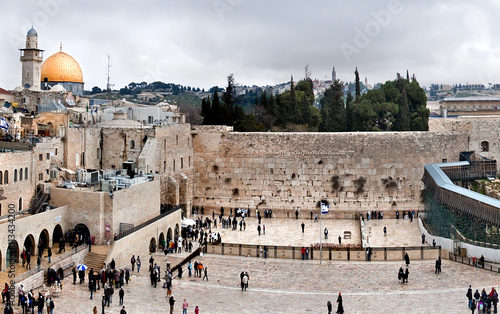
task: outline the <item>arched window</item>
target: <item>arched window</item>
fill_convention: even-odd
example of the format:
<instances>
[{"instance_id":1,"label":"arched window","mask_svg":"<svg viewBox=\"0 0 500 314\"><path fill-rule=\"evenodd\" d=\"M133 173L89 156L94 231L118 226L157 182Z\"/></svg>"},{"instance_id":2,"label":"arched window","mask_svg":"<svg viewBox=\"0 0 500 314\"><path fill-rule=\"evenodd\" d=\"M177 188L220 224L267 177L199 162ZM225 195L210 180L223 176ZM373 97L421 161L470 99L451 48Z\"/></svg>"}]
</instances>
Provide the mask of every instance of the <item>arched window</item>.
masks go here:
<instances>
[{"instance_id":1,"label":"arched window","mask_svg":"<svg viewBox=\"0 0 500 314\"><path fill-rule=\"evenodd\" d=\"M489 152L489 142L487 141L482 141L481 144L481 151L484 152Z\"/></svg>"},{"instance_id":2,"label":"arched window","mask_svg":"<svg viewBox=\"0 0 500 314\"><path fill-rule=\"evenodd\" d=\"M23 179L23 168L20 168L19 171L19 181L22 181Z\"/></svg>"},{"instance_id":3,"label":"arched window","mask_svg":"<svg viewBox=\"0 0 500 314\"><path fill-rule=\"evenodd\" d=\"M15 169L14 172L14 177L13 181L14 183L17 182L17 169Z\"/></svg>"},{"instance_id":4,"label":"arched window","mask_svg":"<svg viewBox=\"0 0 500 314\"><path fill-rule=\"evenodd\" d=\"M23 210L22 209L23 202L22 201L22 197L20 197L19 200L19 211Z\"/></svg>"},{"instance_id":5,"label":"arched window","mask_svg":"<svg viewBox=\"0 0 500 314\"><path fill-rule=\"evenodd\" d=\"M8 172L9 171L5 170L4 175L4 184L8 184Z\"/></svg>"},{"instance_id":6,"label":"arched window","mask_svg":"<svg viewBox=\"0 0 500 314\"><path fill-rule=\"evenodd\" d=\"M130 142L130 149L135 149L135 142L136 141L132 140Z\"/></svg>"},{"instance_id":7,"label":"arched window","mask_svg":"<svg viewBox=\"0 0 500 314\"><path fill-rule=\"evenodd\" d=\"M4 172L0 171L0 185L4 184L3 183L3 173Z\"/></svg>"},{"instance_id":8,"label":"arched window","mask_svg":"<svg viewBox=\"0 0 500 314\"><path fill-rule=\"evenodd\" d=\"M28 169L26 166L25 171L25 180L28 180Z\"/></svg>"}]
</instances>

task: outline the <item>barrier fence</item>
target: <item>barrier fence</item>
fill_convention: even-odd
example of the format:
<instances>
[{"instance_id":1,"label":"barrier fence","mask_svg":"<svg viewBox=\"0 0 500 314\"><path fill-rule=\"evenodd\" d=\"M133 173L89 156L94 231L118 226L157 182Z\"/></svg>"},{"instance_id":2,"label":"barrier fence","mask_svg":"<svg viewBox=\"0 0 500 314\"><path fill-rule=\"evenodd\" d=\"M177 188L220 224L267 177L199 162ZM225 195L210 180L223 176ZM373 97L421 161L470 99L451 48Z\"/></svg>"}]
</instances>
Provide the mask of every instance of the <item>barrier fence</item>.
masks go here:
<instances>
[{"instance_id":1,"label":"barrier fence","mask_svg":"<svg viewBox=\"0 0 500 314\"><path fill-rule=\"evenodd\" d=\"M407 252L411 260L423 260L436 259L441 256L441 246L434 247L430 246L402 247L380 247L370 248L371 252L370 257L366 249L355 246L346 245L334 248L323 246L322 253L322 260L353 261L364 261L369 259L372 261L392 261L403 260ZM207 253L213 254L269 258L302 259L302 247L284 246L271 246L242 244L224 243L217 245L208 242L206 250ZM320 250L319 246L308 246L309 252L307 259L320 260Z\"/></svg>"}]
</instances>

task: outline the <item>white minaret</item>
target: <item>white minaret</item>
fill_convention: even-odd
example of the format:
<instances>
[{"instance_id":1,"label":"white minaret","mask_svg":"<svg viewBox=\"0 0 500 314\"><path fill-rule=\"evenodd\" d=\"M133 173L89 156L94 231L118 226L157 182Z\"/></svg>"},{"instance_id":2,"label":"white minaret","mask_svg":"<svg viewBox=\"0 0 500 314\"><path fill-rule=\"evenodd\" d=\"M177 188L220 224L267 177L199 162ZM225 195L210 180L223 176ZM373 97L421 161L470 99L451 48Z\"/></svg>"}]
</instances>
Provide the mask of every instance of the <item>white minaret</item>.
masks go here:
<instances>
[{"instance_id":1,"label":"white minaret","mask_svg":"<svg viewBox=\"0 0 500 314\"><path fill-rule=\"evenodd\" d=\"M40 89L41 83L41 65L43 61L43 50L38 49L38 36L36 31L33 27L27 32L26 43L26 49L20 49L20 60L22 64L22 87L26 88L33 87Z\"/></svg>"}]
</instances>

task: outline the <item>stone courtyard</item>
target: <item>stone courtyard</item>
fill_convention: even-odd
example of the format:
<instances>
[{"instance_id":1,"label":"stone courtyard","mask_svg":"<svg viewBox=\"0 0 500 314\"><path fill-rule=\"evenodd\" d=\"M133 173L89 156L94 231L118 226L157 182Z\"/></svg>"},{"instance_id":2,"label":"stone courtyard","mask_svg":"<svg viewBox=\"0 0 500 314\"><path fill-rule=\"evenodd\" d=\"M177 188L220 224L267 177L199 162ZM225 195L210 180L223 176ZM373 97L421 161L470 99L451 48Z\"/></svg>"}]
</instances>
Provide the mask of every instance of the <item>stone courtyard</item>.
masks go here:
<instances>
[{"instance_id":1,"label":"stone courtyard","mask_svg":"<svg viewBox=\"0 0 500 314\"><path fill-rule=\"evenodd\" d=\"M347 262L310 260L270 259L206 254L197 258L207 268L209 281L203 281L199 278L188 277L186 271L182 279L174 279L173 291L176 301L174 313L182 313L181 305L185 297L189 303L188 313L193 313L196 305L200 306L200 313L326 313L326 304L329 299L336 309L337 292L343 293L345 313L392 313L396 311L411 313L468 313L465 294L469 283L475 289L490 289L498 285L500 274L444 260L441 274L434 274L434 260L412 260L409 269L409 283L402 285L397 279L397 270L404 264L400 261L355 261ZM166 289L150 287L147 269L147 260L143 258L143 266L140 274L133 272L132 281L125 285L125 305L128 313L163 313L169 310L166 297ZM72 278L63 279L64 286L60 298L55 298L55 313L91 313L96 304L101 314L102 289L91 299L86 283L72 285ZM414 245L419 235L416 219L412 222L400 220L373 221L373 241L384 241L383 233L377 223L382 223L388 227L388 238L391 243L404 243L404 237L410 237L410 245ZM271 242L285 240L297 245L301 244L300 220L286 220L270 219L265 221L271 230L259 239L269 237ZM217 229L227 241L246 240L243 235L253 238L259 238L255 229L256 219L250 218L245 232ZM244 270L250 274L249 290L243 293L239 286L239 273ZM342 230L348 226L345 221L323 221L322 225L331 225L331 230ZM117 288L110 308L106 308L105 313L119 313ZM161 253L155 253L155 259L164 271L166 263ZM187 253L170 254L167 260L174 263ZM306 225L305 237L309 237L306 232L319 223L304 221ZM231 239L231 233L238 239ZM393 234L391 230L401 230Z\"/></svg>"}]
</instances>

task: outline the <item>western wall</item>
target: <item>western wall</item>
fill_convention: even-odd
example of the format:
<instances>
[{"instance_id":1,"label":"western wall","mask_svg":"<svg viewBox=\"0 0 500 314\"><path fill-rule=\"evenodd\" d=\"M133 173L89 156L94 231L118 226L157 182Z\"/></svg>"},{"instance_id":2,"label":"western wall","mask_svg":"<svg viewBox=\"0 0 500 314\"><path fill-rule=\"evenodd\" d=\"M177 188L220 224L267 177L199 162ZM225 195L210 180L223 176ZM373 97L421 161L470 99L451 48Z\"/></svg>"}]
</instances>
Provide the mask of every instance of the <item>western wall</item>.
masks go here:
<instances>
[{"instance_id":1,"label":"western wall","mask_svg":"<svg viewBox=\"0 0 500 314\"><path fill-rule=\"evenodd\" d=\"M338 133L236 133L225 127L196 126L193 132L194 165L195 169L193 204L209 210L216 209L217 215L221 206L228 209L225 213L229 214L229 208L270 209L279 217L292 217L296 209L306 216L312 210L319 210L319 201L323 200L332 205L328 217L352 217L354 212L373 210L389 211L385 215L394 215L395 211L410 210L422 210L421 197L423 166L429 163L458 160L460 152L472 149L467 134L459 132L418 132Z\"/></svg>"}]
</instances>

